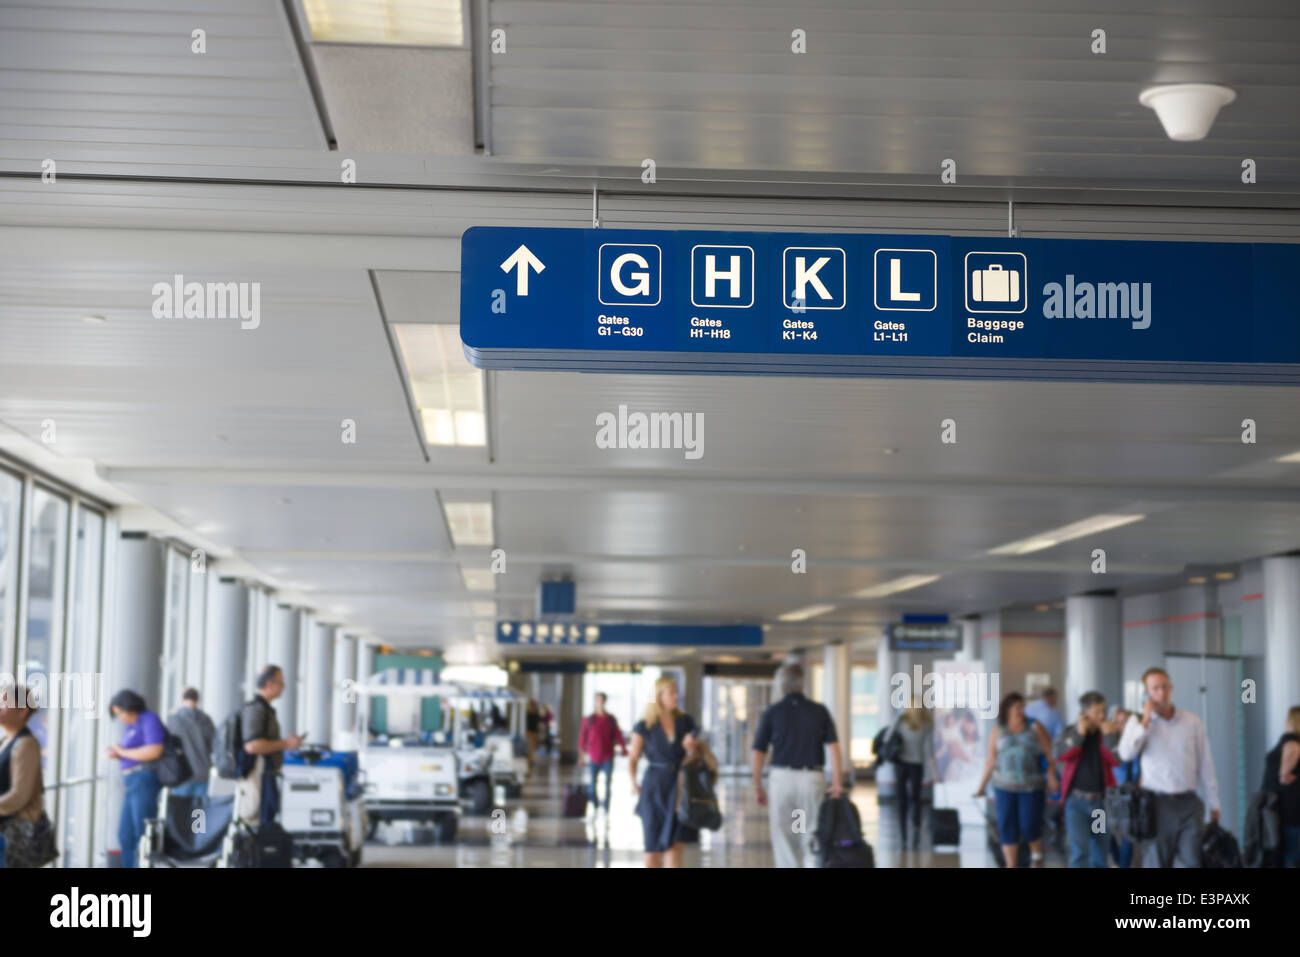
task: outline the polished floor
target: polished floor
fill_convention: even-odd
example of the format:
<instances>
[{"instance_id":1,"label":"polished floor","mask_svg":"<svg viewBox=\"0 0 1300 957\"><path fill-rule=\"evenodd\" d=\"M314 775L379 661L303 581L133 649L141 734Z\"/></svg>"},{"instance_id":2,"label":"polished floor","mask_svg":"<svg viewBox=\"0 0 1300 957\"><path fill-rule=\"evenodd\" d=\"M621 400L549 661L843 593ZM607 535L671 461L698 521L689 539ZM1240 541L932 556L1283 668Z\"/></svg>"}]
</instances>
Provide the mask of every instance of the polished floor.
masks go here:
<instances>
[{"instance_id":1,"label":"polished floor","mask_svg":"<svg viewBox=\"0 0 1300 957\"><path fill-rule=\"evenodd\" d=\"M438 846L429 830L399 823L381 826L375 840L365 846L364 867L643 867L641 820L634 814L635 798L629 787L626 762L616 760L611 811L594 812L590 806L585 819L565 819L560 812L565 785L577 782L577 771L543 756L522 797L511 801L494 818L464 816L456 843ZM687 845L684 864L690 867L772 867L773 861L766 809L756 804L746 776L723 776L718 789L725 824L717 833L702 832L698 845ZM865 839L874 847L877 867L996 867L983 826L963 826L961 847L934 849L926 836L919 850L901 849L895 807L878 805L874 785L859 783L850 794L859 810ZM1064 866L1061 854L1049 847L1045 866ZM921 831L928 836L927 819Z\"/></svg>"}]
</instances>

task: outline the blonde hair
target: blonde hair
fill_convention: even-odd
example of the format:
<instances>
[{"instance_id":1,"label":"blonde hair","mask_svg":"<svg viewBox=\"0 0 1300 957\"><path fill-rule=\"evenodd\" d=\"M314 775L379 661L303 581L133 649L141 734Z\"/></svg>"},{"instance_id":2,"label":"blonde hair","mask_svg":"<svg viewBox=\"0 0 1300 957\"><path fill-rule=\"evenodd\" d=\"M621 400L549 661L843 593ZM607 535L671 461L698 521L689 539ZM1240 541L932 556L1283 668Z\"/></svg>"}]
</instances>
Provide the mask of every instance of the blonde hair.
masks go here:
<instances>
[{"instance_id":1,"label":"blonde hair","mask_svg":"<svg viewBox=\"0 0 1300 957\"><path fill-rule=\"evenodd\" d=\"M654 694L652 699L647 705L643 718L648 729L660 722L662 714L660 703L660 698L663 692L669 687L676 688L677 684L675 678L670 675L663 675L656 680L654 687ZM674 708L673 717L676 718L681 712Z\"/></svg>"},{"instance_id":2,"label":"blonde hair","mask_svg":"<svg viewBox=\"0 0 1300 957\"><path fill-rule=\"evenodd\" d=\"M924 708L911 707L904 710L900 719L912 730L922 730L929 722L929 716Z\"/></svg>"},{"instance_id":3,"label":"blonde hair","mask_svg":"<svg viewBox=\"0 0 1300 957\"><path fill-rule=\"evenodd\" d=\"M1292 733L1300 734L1300 706L1296 706L1289 709L1286 720L1286 725Z\"/></svg>"}]
</instances>

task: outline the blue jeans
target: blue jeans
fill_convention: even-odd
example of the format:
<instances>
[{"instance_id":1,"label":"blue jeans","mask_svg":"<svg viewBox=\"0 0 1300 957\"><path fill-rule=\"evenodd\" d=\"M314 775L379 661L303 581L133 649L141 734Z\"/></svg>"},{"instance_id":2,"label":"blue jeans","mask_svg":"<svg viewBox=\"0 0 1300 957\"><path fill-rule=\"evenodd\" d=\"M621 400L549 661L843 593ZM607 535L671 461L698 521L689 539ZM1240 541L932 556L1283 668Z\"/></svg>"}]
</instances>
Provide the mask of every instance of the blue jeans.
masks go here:
<instances>
[{"instance_id":1,"label":"blue jeans","mask_svg":"<svg viewBox=\"0 0 1300 957\"><path fill-rule=\"evenodd\" d=\"M209 783L206 779L199 781L190 781L176 786L172 788L170 793L177 796L192 797L204 797L208 796Z\"/></svg>"},{"instance_id":2,"label":"blue jeans","mask_svg":"<svg viewBox=\"0 0 1300 957\"><path fill-rule=\"evenodd\" d=\"M1130 868L1136 844L1128 838L1113 838L1111 840L1111 849L1119 868Z\"/></svg>"},{"instance_id":3,"label":"blue jeans","mask_svg":"<svg viewBox=\"0 0 1300 957\"><path fill-rule=\"evenodd\" d=\"M134 868L138 866L137 856L138 844L144 832L144 822L158 815L158 801L161 785L155 772L147 767L123 776L124 796L118 833L123 868Z\"/></svg>"},{"instance_id":4,"label":"blue jeans","mask_svg":"<svg viewBox=\"0 0 1300 957\"><path fill-rule=\"evenodd\" d=\"M1282 842L1284 867L1300 867L1300 826L1292 826L1288 825L1283 828Z\"/></svg>"},{"instance_id":5,"label":"blue jeans","mask_svg":"<svg viewBox=\"0 0 1300 957\"><path fill-rule=\"evenodd\" d=\"M1069 868L1104 868L1108 866L1108 850L1110 838L1107 832L1094 833L1092 829L1094 811L1104 810L1104 800L1087 799L1071 794L1066 800L1064 809L1069 848Z\"/></svg>"},{"instance_id":6,"label":"blue jeans","mask_svg":"<svg viewBox=\"0 0 1300 957\"><path fill-rule=\"evenodd\" d=\"M609 810L612 785L613 758L602 762L593 762L589 761L591 782L590 787L590 793L593 803L596 807L600 807L600 801L597 795L598 782L600 773L605 772L605 786L604 807Z\"/></svg>"},{"instance_id":7,"label":"blue jeans","mask_svg":"<svg viewBox=\"0 0 1300 957\"><path fill-rule=\"evenodd\" d=\"M995 787L994 791L998 829L1000 842L1003 846L1036 842L1041 838L1045 796L1044 790L1020 792L1005 790Z\"/></svg>"}]
</instances>

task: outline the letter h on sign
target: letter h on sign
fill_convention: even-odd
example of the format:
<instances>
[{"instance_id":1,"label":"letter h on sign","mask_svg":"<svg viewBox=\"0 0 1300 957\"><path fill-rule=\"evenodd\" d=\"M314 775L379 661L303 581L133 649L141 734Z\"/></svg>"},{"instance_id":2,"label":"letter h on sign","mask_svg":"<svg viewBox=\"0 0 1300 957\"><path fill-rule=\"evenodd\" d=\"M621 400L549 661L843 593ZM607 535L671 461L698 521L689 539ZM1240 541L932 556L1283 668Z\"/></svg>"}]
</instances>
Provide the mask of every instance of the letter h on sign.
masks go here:
<instances>
[{"instance_id":1,"label":"letter h on sign","mask_svg":"<svg viewBox=\"0 0 1300 957\"><path fill-rule=\"evenodd\" d=\"M692 303L695 307L714 308L747 308L754 305L754 249L748 246L700 246L691 248L691 281Z\"/></svg>"}]
</instances>

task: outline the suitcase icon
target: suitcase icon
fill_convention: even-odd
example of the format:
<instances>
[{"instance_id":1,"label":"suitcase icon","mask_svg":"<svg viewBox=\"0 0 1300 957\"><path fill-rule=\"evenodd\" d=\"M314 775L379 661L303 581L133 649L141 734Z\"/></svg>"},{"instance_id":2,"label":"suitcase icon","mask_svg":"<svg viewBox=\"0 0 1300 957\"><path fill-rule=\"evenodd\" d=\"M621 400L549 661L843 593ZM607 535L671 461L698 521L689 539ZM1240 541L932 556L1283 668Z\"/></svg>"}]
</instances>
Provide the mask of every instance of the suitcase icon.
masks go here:
<instances>
[{"instance_id":1,"label":"suitcase icon","mask_svg":"<svg viewBox=\"0 0 1300 957\"><path fill-rule=\"evenodd\" d=\"M994 263L983 270L975 270L971 272L970 280L971 286L971 299L976 302L1018 302L1020 295L1020 272L1016 270L1007 270L1003 265Z\"/></svg>"}]
</instances>

